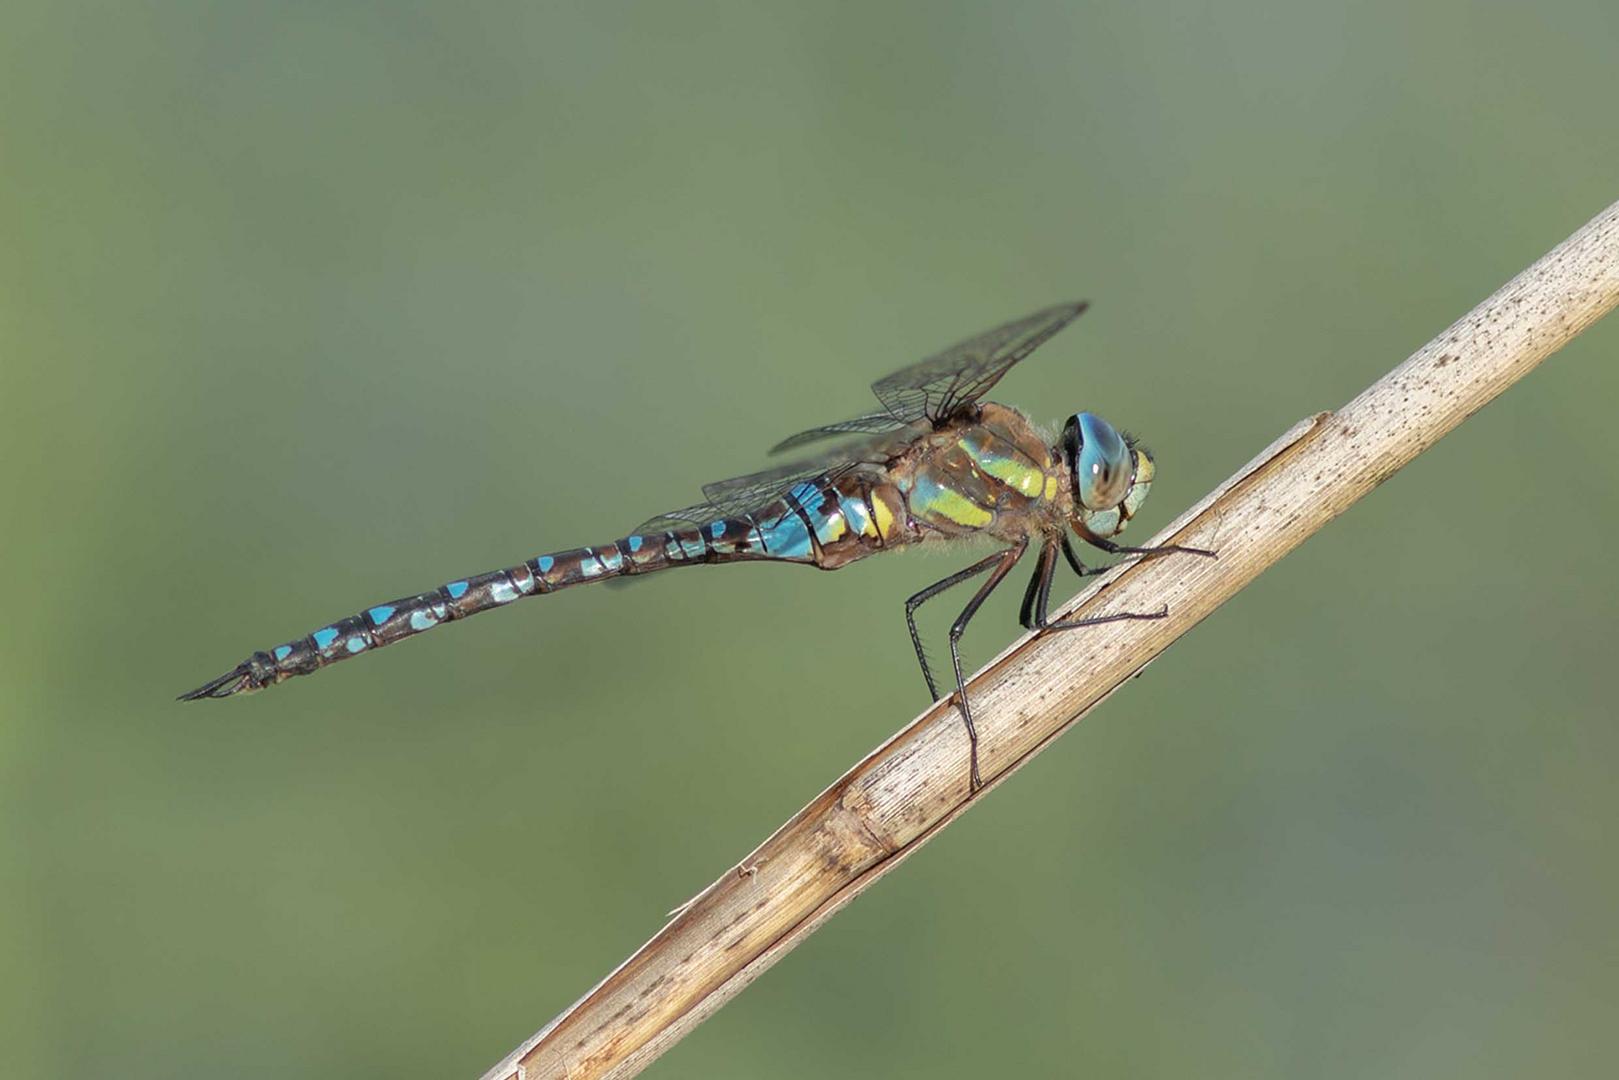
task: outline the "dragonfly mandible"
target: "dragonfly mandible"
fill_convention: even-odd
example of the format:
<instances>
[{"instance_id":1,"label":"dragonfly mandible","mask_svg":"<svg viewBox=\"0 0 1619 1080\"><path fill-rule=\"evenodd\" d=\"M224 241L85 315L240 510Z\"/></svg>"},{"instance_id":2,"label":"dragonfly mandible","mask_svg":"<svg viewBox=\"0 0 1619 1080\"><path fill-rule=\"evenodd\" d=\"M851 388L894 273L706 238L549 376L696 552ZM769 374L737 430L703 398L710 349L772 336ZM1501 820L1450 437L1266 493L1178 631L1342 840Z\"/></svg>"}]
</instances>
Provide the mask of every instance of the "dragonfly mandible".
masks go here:
<instances>
[{"instance_id":1,"label":"dragonfly mandible","mask_svg":"<svg viewBox=\"0 0 1619 1080\"><path fill-rule=\"evenodd\" d=\"M1164 618L1168 608L1056 621L1047 615L1058 553L1081 578L1104 571L1081 562L1069 535L1112 555L1214 554L1182 546L1126 547L1113 542L1143 506L1154 478L1154 459L1146 448L1092 412L1070 415L1054 445L1019 410L982 399L1009 369L1084 312L1085 301L1054 306L997 327L880 379L871 386L881 407L848 420L809 429L780 442L771 453L839 439L831 450L767 470L704 486L705 501L652 518L627 536L605 544L543 554L509 568L457 579L430 591L382 603L250 657L226 673L181 696L181 700L221 698L259 690L529 595L683 566L759 560L800 563L832 571L885 550L954 540L993 540L999 550L912 595L905 603L906 622L931 699L941 698L915 622L917 608L946 590L988 573L948 631L955 697L969 737L969 792L980 788L977 739L958 644L972 617L1030 548L1038 544L1037 564L1024 593L1019 621L1030 631L1064 631L1121 620Z\"/></svg>"}]
</instances>

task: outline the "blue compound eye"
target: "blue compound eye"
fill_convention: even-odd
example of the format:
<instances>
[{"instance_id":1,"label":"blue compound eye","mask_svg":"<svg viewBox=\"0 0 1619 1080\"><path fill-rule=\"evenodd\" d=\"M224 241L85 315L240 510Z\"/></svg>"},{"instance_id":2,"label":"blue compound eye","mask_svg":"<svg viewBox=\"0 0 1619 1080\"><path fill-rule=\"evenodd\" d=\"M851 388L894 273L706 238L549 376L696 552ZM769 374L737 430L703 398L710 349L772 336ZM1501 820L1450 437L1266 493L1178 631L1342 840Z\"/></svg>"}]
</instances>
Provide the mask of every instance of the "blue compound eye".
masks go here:
<instances>
[{"instance_id":1,"label":"blue compound eye","mask_svg":"<svg viewBox=\"0 0 1619 1080\"><path fill-rule=\"evenodd\" d=\"M1130 451L1123 438L1106 420L1089 413L1079 413L1070 422L1070 429L1073 433L1072 462L1075 496L1085 509L1099 511L1117 507L1124 499L1129 490L1132 478L1132 464Z\"/></svg>"}]
</instances>

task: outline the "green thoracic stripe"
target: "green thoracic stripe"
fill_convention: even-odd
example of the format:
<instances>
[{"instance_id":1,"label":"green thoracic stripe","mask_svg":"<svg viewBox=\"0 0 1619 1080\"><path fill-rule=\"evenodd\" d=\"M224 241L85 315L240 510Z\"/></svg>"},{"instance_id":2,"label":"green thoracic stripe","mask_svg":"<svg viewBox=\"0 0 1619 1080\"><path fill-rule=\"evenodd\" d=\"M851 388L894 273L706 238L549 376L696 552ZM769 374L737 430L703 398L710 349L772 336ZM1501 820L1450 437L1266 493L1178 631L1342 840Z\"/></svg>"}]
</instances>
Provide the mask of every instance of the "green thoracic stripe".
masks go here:
<instances>
[{"instance_id":1,"label":"green thoracic stripe","mask_svg":"<svg viewBox=\"0 0 1619 1080\"><path fill-rule=\"evenodd\" d=\"M941 518L969 528L980 528L989 524L994 517L988 510L954 490L941 486L929 479L921 478L911 493L912 512L924 517L932 516Z\"/></svg>"},{"instance_id":2,"label":"green thoracic stripe","mask_svg":"<svg viewBox=\"0 0 1619 1080\"><path fill-rule=\"evenodd\" d=\"M980 471L1006 484L1027 497L1038 497L1044 488L1045 472L1037 466L1012 456L994 452L980 445L974 440L963 438L957 443L971 458Z\"/></svg>"}]
</instances>

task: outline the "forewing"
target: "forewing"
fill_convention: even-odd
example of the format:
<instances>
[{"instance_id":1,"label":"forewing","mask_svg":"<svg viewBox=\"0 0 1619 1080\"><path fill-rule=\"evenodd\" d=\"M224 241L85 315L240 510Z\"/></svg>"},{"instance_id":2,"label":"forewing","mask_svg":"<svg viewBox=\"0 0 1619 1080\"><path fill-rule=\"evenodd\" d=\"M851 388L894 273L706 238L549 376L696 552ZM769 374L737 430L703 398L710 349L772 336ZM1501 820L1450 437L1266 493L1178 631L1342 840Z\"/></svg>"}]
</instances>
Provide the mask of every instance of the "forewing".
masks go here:
<instances>
[{"instance_id":1,"label":"forewing","mask_svg":"<svg viewBox=\"0 0 1619 1080\"><path fill-rule=\"evenodd\" d=\"M1086 310L1088 303L1081 301L1054 306L1003 325L965 341L875 382L871 387L889 415L903 424L925 419L936 422L947 418L963 405L979 400L1009 369Z\"/></svg>"}]
</instances>

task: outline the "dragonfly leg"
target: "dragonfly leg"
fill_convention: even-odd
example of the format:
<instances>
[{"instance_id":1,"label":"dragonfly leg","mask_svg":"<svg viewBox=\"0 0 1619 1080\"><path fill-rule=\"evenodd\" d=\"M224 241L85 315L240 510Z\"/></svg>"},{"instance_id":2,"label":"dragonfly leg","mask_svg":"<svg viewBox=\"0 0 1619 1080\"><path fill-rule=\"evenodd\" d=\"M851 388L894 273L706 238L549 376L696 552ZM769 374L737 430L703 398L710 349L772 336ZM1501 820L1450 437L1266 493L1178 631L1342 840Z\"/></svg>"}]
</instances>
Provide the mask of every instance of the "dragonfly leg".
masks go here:
<instances>
[{"instance_id":1,"label":"dragonfly leg","mask_svg":"<svg viewBox=\"0 0 1619 1080\"><path fill-rule=\"evenodd\" d=\"M1061 540L1061 550L1066 560L1077 576L1082 578L1103 573L1111 567L1089 567L1081 560L1073 546L1069 537L1065 534Z\"/></svg>"},{"instance_id":2,"label":"dragonfly leg","mask_svg":"<svg viewBox=\"0 0 1619 1080\"><path fill-rule=\"evenodd\" d=\"M1036 612L1045 610L1054 569L1057 547L1048 540L1043 543L1037 558L1036 568L1026 587L1020 611L1019 622L1026 630L1037 630Z\"/></svg>"},{"instance_id":3,"label":"dragonfly leg","mask_svg":"<svg viewBox=\"0 0 1619 1080\"><path fill-rule=\"evenodd\" d=\"M949 645L959 707L968 732L970 748L969 794L976 792L983 785L978 766L978 740L972 716L959 653L959 641L970 621L990 594L1001 584L1028 548L1025 540L997 555L989 577L972 597L953 623L949 632Z\"/></svg>"},{"instance_id":4,"label":"dragonfly leg","mask_svg":"<svg viewBox=\"0 0 1619 1080\"><path fill-rule=\"evenodd\" d=\"M1134 547L1117 545L1105 539L1093 538L1086 541L1092 545L1111 554L1136 555L1150 557L1173 553L1193 554L1217 559L1217 552L1180 545L1164 545L1153 547ZM1063 544L1067 546L1066 537Z\"/></svg>"},{"instance_id":5,"label":"dragonfly leg","mask_svg":"<svg viewBox=\"0 0 1619 1080\"><path fill-rule=\"evenodd\" d=\"M1027 592L1034 602L1033 619L1024 623L1026 628L1039 631L1075 629L1120 621L1161 619L1168 615L1167 605L1156 612L1144 613L1119 613L1073 620L1051 621L1048 614L1050 592L1056 564L1056 548L1048 540L1041 552L1040 561ZM1090 568L1081 563L1065 537L1060 543L1070 563L1083 578L1110 568ZM1139 549L1145 551L1164 551L1168 549ZM1121 553L1131 553L1129 549L1121 549Z\"/></svg>"},{"instance_id":6,"label":"dragonfly leg","mask_svg":"<svg viewBox=\"0 0 1619 1080\"><path fill-rule=\"evenodd\" d=\"M987 570L1001 560L1003 553L997 552L946 578L932 584L909 598L905 606L906 619L913 646L930 694L930 701L937 701L940 697L914 618L915 611L924 603L943 592Z\"/></svg>"},{"instance_id":7,"label":"dragonfly leg","mask_svg":"<svg viewBox=\"0 0 1619 1080\"><path fill-rule=\"evenodd\" d=\"M1184 553L1216 558L1217 552L1178 545L1166 545L1154 547L1132 547L1117 545L1104 539L1092 539L1087 541L1102 550L1115 554L1148 558L1171 553ZM1092 567L1087 565L1081 560L1068 536L1064 535L1061 540L1061 550L1066 560L1077 576L1082 578L1097 575L1112 569L1112 565ZM1032 580L1029 590L1031 597L1036 590Z\"/></svg>"}]
</instances>

